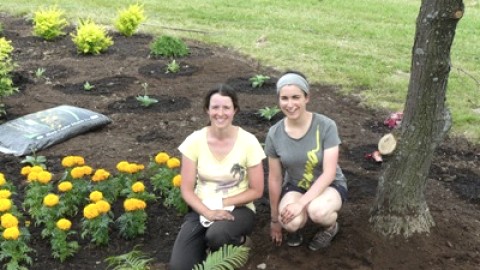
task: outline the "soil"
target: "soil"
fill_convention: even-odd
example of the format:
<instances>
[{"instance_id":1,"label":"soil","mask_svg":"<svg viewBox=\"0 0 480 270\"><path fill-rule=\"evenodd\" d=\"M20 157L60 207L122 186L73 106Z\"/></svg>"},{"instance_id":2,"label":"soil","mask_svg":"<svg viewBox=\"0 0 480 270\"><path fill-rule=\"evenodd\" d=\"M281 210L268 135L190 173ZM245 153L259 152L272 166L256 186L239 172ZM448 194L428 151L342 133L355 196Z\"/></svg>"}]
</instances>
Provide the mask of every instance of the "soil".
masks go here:
<instances>
[{"instance_id":1,"label":"soil","mask_svg":"<svg viewBox=\"0 0 480 270\"><path fill-rule=\"evenodd\" d=\"M177 59L185 72L164 74L165 66L171 59L149 57L149 45L155 37L140 33L128 38L111 32L115 44L101 55L78 55L69 35L48 42L32 35L32 25L21 18L0 14L5 36L14 46L13 58L18 65L14 74L15 83L19 88L19 93L3 99L8 114L0 119L5 122L27 114L65 104L81 107L102 113L112 119L112 123L37 152L47 158L48 169L58 178L62 172L61 159L68 155L81 155L92 168L102 167L114 172L116 163L122 160L147 164L150 158L161 150L179 157L177 147L187 135L207 124L207 118L203 113L201 106L203 95L216 84L228 83L238 91L242 111L236 116L236 123L255 134L262 143L268 129L279 117L266 121L257 114L258 109L276 105L274 83L280 72L227 48L217 47L187 40L191 52L188 56ZM353 96L342 96L337 93L340 86L316 84L312 86L312 98L308 108L333 118L337 123L342 140L340 164L349 180L349 199L339 214L340 232L327 250L312 252L305 245L295 248L273 246L269 239L269 219L268 200L266 196L256 202L258 222L252 237L253 245L248 262L242 269L256 269L261 264L265 264L267 269L477 269L480 264L480 172L479 167L480 147L460 138L449 138L437 149L427 182L426 198L436 224L429 234L415 235L407 240L402 237L386 238L372 231L369 221L369 210L375 196L378 178L388 160L386 156L382 164L364 157L376 149L379 138L391 130L382 123L390 112L376 108L366 108ZM80 238L81 249L75 256L62 263L52 257L48 241L42 240L39 229L31 228L32 237L30 245L36 252L31 255L34 261L30 269L106 269L105 257L131 252L136 245L154 259L153 269L165 269L175 237L183 218L171 209L165 209L160 201L148 206L148 229L144 236L128 241L122 239L113 230L109 246L97 247ZM0 170L8 179L18 185L21 198L23 177L19 174L23 157L0 154ZM135 97L143 94L142 83L148 83L148 94L160 101L147 108L140 106ZM258 74L270 75L271 79L261 88L251 88L248 78ZM304 232L307 239L314 234L315 229L310 224ZM43 78L37 78L34 71L43 67L45 71ZM83 90L83 84L87 81L96 87L89 91Z\"/></svg>"}]
</instances>

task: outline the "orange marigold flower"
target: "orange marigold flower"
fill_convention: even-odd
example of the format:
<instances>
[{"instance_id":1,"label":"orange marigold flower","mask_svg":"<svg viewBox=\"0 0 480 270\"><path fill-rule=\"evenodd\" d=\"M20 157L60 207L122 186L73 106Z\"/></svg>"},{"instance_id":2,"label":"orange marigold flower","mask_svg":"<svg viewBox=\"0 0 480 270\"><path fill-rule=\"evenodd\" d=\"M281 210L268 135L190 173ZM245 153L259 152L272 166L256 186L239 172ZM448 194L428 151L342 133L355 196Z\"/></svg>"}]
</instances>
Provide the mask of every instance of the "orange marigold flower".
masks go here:
<instances>
[{"instance_id":1,"label":"orange marigold flower","mask_svg":"<svg viewBox=\"0 0 480 270\"><path fill-rule=\"evenodd\" d=\"M43 184L47 184L52 178L52 174L50 172L46 171L42 171L38 173L37 181Z\"/></svg>"},{"instance_id":2,"label":"orange marigold flower","mask_svg":"<svg viewBox=\"0 0 480 270\"><path fill-rule=\"evenodd\" d=\"M133 192L137 192L136 193L140 192L144 192L145 188L144 184L140 181L138 181L134 183L131 188Z\"/></svg>"},{"instance_id":3,"label":"orange marigold flower","mask_svg":"<svg viewBox=\"0 0 480 270\"><path fill-rule=\"evenodd\" d=\"M174 187L179 187L181 186L182 178L180 174L176 175L174 178L173 176L172 183Z\"/></svg>"},{"instance_id":4,"label":"orange marigold flower","mask_svg":"<svg viewBox=\"0 0 480 270\"><path fill-rule=\"evenodd\" d=\"M83 211L84 217L88 219L92 219L98 217L100 213L99 212L97 205L93 203L91 203L86 206L85 206Z\"/></svg>"},{"instance_id":5,"label":"orange marigold flower","mask_svg":"<svg viewBox=\"0 0 480 270\"><path fill-rule=\"evenodd\" d=\"M9 227L11 228L6 228L3 232L3 238L7 240L17 240L19 238L20 234L20 229L19 231L18 227Z\"/></svg>"},{"instance_id":6,"label":"orange marigold flower","mask_svg":"<svg viewBox=\"0 0 480 270\"><path fill-rule=\"evenodd\" d=\"M65 192L69 191L73 188L73 184L69 181L65 181L58 184L58 190L61 192Z\"/></svg>"},{"instance_id":7,"label":"orange marigold flower","mask_svg":"<svg viewBox=\"0 0 480 270\"><path fill-rule=\"evenodd\" d=\"M180 160L178 158L172 157L174 158L170 158L167 162L167 167L171 169L177 168L180 167Z\"/></svg>"},{"instance_id":8,"label":"orange marigold flower","mask_svg":"<svg viewBox=\"0 0 480 270\"><path fill-rule=\"evenodd\" d=\"M110 173L104 169L97 169L92 177L92 181L97 182L107 180L109 176L110 178Z\"/></svg>"},{"instance_id":9,"label":"orange marigold flower","mask_svg":"<svg viewBox=\"0 0 480 270\"><path fill-rule=\"evenodd\" d=\"M51 193L50 193L46 195L43 200L43 203L45 206L52 207L58 204L59 202L59 196L55 194Z\"/></svg>"},{"instance_id":10,"label":"orange marigold flower","mask_svg":"<svg viewBox=\"0 0 480 270\"><path fill-rule=\"evenodd\" d=\"M98 201L103 199L103 195L102 192L98 191L94 191L90 193L89 198L90 200L94 202L98 202Z\"/></svg>"},{"instance_id":11,"label":"orange marigold flower","mask_svg":"<svg viewBox=\"0 0 480 270\"><path fill-rule=\"evenodd\" d=\"M30 166L24 166L21 170L21 175L26 176L31 172L32 167Z\"/></svg>"},{"instance_id":12,"label":"orange marigold flower","mask_svg":"<svg viewBox=\"0 0 480 270\"><path fill-rule=\"evenodd\" d=\"M6 198L6 199L10 198L11 194L11 191L6 189L1 189L0 192L0 198Z\"/></svg>"},{"instance_id":13,"label":"orange marigold flower","mask_svg":"<svg viewBox=\"0 0 480 270\"><path fill-rule=\"evenodd\" d=\"M102 214L104 214L110 211L111 207L111 206L107 201L103 200L100 200L95 203L95 204L97 207L98 211Z\"/></svg>"},{"instance_id":14,"label":"orange marigold flower","mask_svg":"<svg viewBox=\"0 0 480 270\"><path fill-rule=\"evenodd\" d=\"M17 227L18 225L18 219L10 213L6 213L2 215L0 219L1 221L1 226L4 228Z\"/></svg>"},{"instance_id":15,"label":"orange marigold flower","mask_svg":"<svg viewBox=\"0 0 480 270\"><path fill-rule=\"evenodd\" d=\"M4 212L10 210L12 206L12 203L10 199L4 198L0 198L0 212Z\"/></svg>"},{"instance_id":16,"label":"orange marigold flower","mask_svg":"<svg viewBox=\"0 0 480 270\"><path fill-rule=\"evenodd\" d=\"M59 220L58 220L56 224L57 228L58 228L64 231L67 231L71 228L72 224L70 220L63 218Z\"/></svg>"},{"instance_id":17,"label":"orange marigold flower","mask_svg":"<svg viewBox=\"0 0 480 270\"><path fill-rule=\"evenodd\" d=\"M170 158L170 156L165 152L159 152L155 157L155 162L160 165L163 164L165 164Z\"/></svg>"}]
</instances>

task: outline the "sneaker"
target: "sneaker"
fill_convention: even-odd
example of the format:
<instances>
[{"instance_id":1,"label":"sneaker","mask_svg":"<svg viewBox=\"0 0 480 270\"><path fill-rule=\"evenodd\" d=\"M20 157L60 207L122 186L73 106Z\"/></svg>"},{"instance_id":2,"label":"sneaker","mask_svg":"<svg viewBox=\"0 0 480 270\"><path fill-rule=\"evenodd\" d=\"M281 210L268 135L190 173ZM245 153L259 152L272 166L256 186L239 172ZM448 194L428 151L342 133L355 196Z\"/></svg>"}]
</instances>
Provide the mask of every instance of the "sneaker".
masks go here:
<instances>
[{"instance_id":1,"label":"sneaker","mask_svg":"<svg viewBox=\"0 0 480 270\"><path fill-rule=\"evenodd\" d=\"M322 230L316 233L316 234L313 238L309 244L309 249L314 251L318 250L322 248L325 248L329 246L333 238L335 237L339 230L339 225L337 221L333 230L333 231Z\"/></svg>"},{"instance_id":2,"label":"sneaker","mask_svg":"<svg viewBox=\"0 0 480 270\"><path fill-rule=\"evenodd\" d=\"M303 242L303 238L302 234L297 231L297 232L292 233L288 233L287 236L287 245L291 247L295 247L300 246Z\"/></svg>"}]
</instances>

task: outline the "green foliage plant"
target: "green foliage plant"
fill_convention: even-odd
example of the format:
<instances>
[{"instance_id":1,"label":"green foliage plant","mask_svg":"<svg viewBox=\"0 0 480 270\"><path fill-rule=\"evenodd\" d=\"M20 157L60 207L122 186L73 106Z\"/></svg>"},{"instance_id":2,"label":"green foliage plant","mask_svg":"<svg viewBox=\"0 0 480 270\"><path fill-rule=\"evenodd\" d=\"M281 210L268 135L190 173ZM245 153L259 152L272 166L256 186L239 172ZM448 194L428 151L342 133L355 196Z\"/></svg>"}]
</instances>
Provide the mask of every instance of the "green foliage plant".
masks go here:
<instances>
[{"instance_id":1,"label":"green foliage plant","mask_svg":"<svg viewBox=\"0 0 480 270\"><path fill-rule=\"evenodd\" d=\"M143 82L142 87L144 90L144 95L142 96L140 95L136 97L136 100L144 107L148 107L158 102L158 100L150 97L147 94L148 90L148 83L144 83Z\"/></svg>"},{"instance_id":2,"label":"green foliage plant","mask_svg":"<svg viewBox=\"0 0 480 270\"><path fill-rule=\"evenodd\" d=\"M279 106L275 106L271 107L268 107L262 108L258 110L258 113L260 116L268 121L270 121L275 115L281 111L278 107Z\"/></svg>"},{"instance_id":3,"label":"green foliage plant","mask_svg":"<svg viewBox=\"0 0 480 270\"><path fill-rule=\"evenodd\" d=\"M107 50L114 43L111 37L108 36L106 29L96 24L93 20L90 19L80 20L79 25L76 30L76 34L72 33L72 40L77 47L77 52L83 54L99 54Z\"/></svg>"},{"instance_id":4,"label":"green foliage plant","mask_svg":"<svg viewBox=\"0 0 480 270\"><path fill-rule=\"evenodd\" d=\"M31 166L39 166L43 168L44 169L46 169L46 164L47 160L45 156L37 155L36 155L35 151L32 151L32 155L28 155L19 163L24 164L28 164Z\"/></svg>"},{"instance_id":5,"label":"green foliage plant","mask_svg":"<svg viewBox=\"0 0 480 270\"><path fill-rule=\"evenodd\" d=\"M216 251L208 254L206 259L200 264L195 265L193 270L227 270L238 269L243 266L244 266L248 259L250 248L243 246L225 245Z\"/></svg>"},{"instance_id":6,"label":"green foliage plant","mask_svg":"<svg viewBox=\"0 0 480 270\"><path fill-rule=\"evenodd\" d=\"M150 269L148 264L154 260L148 257L148 255L143 252L138 250L138 246L135 246L132 251L121 255L108 257L104 260L107 264L107 270L127 270L125 269L134 270L143 270Z\"/></svg>"},{"instance_id":7,"label":"green foliage plant","mask_svg":"<svg viewBox=\"0 0 480 270\"><path fill-rule=\"evenodd\" d=\"M30 269L24 265L32 265L33 261L29 254L35 251L29 247L27 243L28 243L30 236L29 232L24 228L13 227L5 229L0 237L0 262L2 262L2 269L11 270L26 270ZM17 231L13 233L7 233L7 230L12 231Z\"/></svg>"},{"instance_id":8,"label":"green foliage plant","mask_svg":"<svg viewBox=\"0 0 480 270\"><path fill-rule=\"evenodd\" d=\"M1 103L1 98L12 95L14 92L18 91L18 88L14 87L12 79L11 74L15 67L16 66L11 57L11 54L14 49L10 41L3 37L1 37L0 40L0 116L6 113L3 103Z\"/></svg>"},{"instance_id":9,"label":"green foliage plant","mask_svg":"<svg viewBox=\"0 0 480 270\"><path fill-rule=\"evenodd\" d=\"M33 17L34 27L34 34L43 38L46 40L52 40L58 36L65 35L64 28L68 26L68 22L64 16L64 11L55 6L53 6L46 9L41 9L35 12Z\"/></svg>"},{"instance_id":10,"label":"green foliage plant","mask_svg":"<svg viewBox=\"0 0 480 270\"><path fill-rule=\"evenodd\" d=\"M254 88L259 88L263 86L268 79L269 81L270 77L268 76L259 74L254 76L253 76L248 80L251 82L251 86Z\"/></svg>"},{"instance_id":11,"label":"green foliage plant","mask_svg":"<svg viewBox=\"0 0 480 270\"><path fill-rule=\"evenodd\" d=\"M114 22L114 25L119 32L125 36L129 37L133 35L140 25L146 18L144 14L144 10L143 6L137 3L129 6L128 8L119 11L118 16Z\"/></svg>"},{"instance_id":12,"label":"green foliage plant","mask_svg":"<svg viewBox=\"0 0 480 270\"><path fill-rule=\"evenodd\" d=\"M157 38L156 38L154 42L150 45L150 51L151 55L155 56L172 57L182 57L188 55L190 51L187 45L181 39L167 35L163 35Z\"/></svg>"},{"instance_id":13,"label":"green foliage plant","mask_svg":"<svg viewBox=\"0 0 480 270\"><path fill-rule=\"evenodd\" d=\"M74 235L77 233L73 230L70 230L71 226L71 222L66 219L61 219L56 222L56 226L51 236L50 241L52 252L53 257L58 259L63 262L68 258L73 256L78 251L80 247L77 241L73 240L69 241L69 237Z\"/></svg>"},{"instance_id":14,"label":"green foliage plant","mask_svg":"<svg viewBox=\"0 0 480 270\"><path fill-rule=\"evenodd\" d=\"M43 78L45 71L46 71L45 68L41 67L40 67L36 69L35 72L35 77L38 78Z\"/></svg>"},{"instance_id":15,"label":"green foliage plant","mask_svg":"<svg viewBox=\"0 0 480 270\"><path fill-rule=\"evenodd\" d=\"M92 84L90 84L87 80L83 85L83 89L86 91L90 91L94 88L96 87Z\"/></svg>"},{"instance_id":16,"label":"green foliage plant","mask_svg":"<svg viewBox=\"0 0 480 270\"><path fill-rule=\"evenodd\" d=\"M180 66L176 61L174 58L170 63L167 64L166 73L178 73L180 70Z\"/></svg>"}]
</instances>

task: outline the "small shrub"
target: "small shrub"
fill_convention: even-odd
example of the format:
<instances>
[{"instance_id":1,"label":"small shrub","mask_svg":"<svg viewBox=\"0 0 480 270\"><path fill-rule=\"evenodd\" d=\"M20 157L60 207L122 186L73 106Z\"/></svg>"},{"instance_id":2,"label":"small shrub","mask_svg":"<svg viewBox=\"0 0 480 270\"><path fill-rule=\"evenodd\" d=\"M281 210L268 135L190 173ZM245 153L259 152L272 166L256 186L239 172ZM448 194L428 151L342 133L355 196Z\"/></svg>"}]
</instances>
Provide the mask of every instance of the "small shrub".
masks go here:
<instances>
[{"instance_id":1,"label":"small shrub","mask_svg":"<svg viewBox=\"0 0 480 270\"><path fill-rule=\"evenodd\" d=\"M46 68L39 67L35 72L35 77L37 78L41 78L43 77L46 70L44 69Z\"/></svg>"},{"instance_id":2,"label":"small shrub","mask_svg":"<svg viewBox=\"0 0 480 270\"><path fill-rule=\"evenodd\" d=\"M181 39L174 37L164 35L157 38L150 46L152 56L176 57L180 57L185 56L189 54L189 49L185 43Z\"/></svg>"},{"instance_id":3,"label":"small shrub","mask_svg":"<svg viewBox=\"0 0 480 270\"><path fill-rule=\"evenodd\" d=\"M15 69L15 64L11 57L11 53L14 49L10 41L2 37L0 40L0 101L4 97L12 95L15 91L19 90L13 86L13 82L11 76L11 72ZM3 103L0 102L0 115L6 114Z\"/></svg>"},{"instance_id":4,"label":"small shrub","mask_svg":"<svg viewBox=\"0 0 480 270\"><path fill-rule=\"evenodd\" d=\"M34 19L33 17L34 25L34 34L43 38L47 40L51 40L61 35L65 35L65 32L63 30L68 24L67 20L64 17L64 12L55 6L48 9L42 9L34 13Z\"/></svg>"},{"instance_id":5,"label":"small shrub","mask_svg":"<svg viewBox=\"0 0 480 270\"><path fill-rule=\"evenodd\" d=\"M83 88L85 91L89 91L93 89L94 88L96 87L92 84L91 84L87 81L83 84Z\"/></svg>"},{"instance_id":6,"label":"small shrub","mask_svg":"<svg viewBox=\"0 0 480 270\"><path fill-rule=\"evenodd\" d=\"M117 18L114 22L114 25L118 31L122 34L127 37L132 36L139 26L141 22L145 20L143 5L135 4L131 5L126 9L120 10Z\"/></svg>"},{"instance_id":7,"label":"small shrub","mask_svg":"<svg viewBox=\"0 0 480 270\"><path fill-rule=\"evenodd\" d=\"M261 75L256 75L252 77L248 80L251 82L251 86L254 88L259 88L263 86L266 81L270 79L270 77L269 76Z\"/></svg>"},{"instance_id":8,"label":"small shrub","mask_svg":"<svg viewBox=\"0 0 480 270\"><path fill-rule=\"evenodd\" d=\"M85 20L81 20L79 25L77 28L77 34L72 34L72 41L76 44L78 53L89 54L99 54L107 49L114 43L111 38L107 36L106 30L98 25L90 19Z\"/></svg>"},{"instance_id":9,"label":"small shrub","mask_svg":"<svg viewBox=\"0 0 480 270\"><path fill-rule=\"evenodd\" d=\"M265 119L269 121L278 113L281 111L277 106L273 106L275 107L268 107L262 108L258 110L258 114Z\"/></svg>"}]
</instances>

